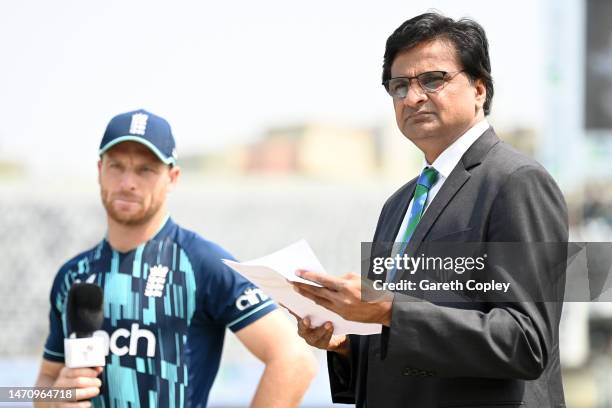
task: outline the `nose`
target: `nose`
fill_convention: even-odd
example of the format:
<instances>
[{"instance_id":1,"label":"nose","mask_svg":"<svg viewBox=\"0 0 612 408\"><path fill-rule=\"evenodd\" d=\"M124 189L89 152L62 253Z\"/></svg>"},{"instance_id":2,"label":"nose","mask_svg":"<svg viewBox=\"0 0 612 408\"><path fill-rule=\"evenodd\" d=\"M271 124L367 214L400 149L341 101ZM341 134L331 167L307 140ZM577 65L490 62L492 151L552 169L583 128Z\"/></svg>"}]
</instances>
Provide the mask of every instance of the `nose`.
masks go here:
<instances>
[{"instance_id":1,"label":"nose","mask_svg":"<svg viewBox=\"0 0 612 408\"><path fill-rule=\"evenodd\" d=\"M402 103L406 106L413 108L417 107L426 101L427 97L426 93L422 90L420 85L419 85L417 80L415 78L410 80L408 91L406 96L403 98Z\"/></svg>"},{"instance_id":2,"label":"nose","mask_svg":"<svg viewBox=\"0 0 612 408\"><path fill-rule=\"evenodd\" d=\"M126 191L135 191L136 189L136 183L135 176L132 171L124 171L121 176L120 182L120 186L121 190Z\"/></svg>"}]
</instances>

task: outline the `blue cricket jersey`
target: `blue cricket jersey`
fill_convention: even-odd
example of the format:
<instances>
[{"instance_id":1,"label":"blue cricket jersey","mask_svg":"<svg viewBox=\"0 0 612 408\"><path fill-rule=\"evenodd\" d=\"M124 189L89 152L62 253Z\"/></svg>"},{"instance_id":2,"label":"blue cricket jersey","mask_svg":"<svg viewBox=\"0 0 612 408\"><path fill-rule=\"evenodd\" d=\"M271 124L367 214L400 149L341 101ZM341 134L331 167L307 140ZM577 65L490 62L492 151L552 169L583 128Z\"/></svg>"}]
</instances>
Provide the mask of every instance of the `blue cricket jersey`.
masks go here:
<instances>
[{"instance_id":1,"label":"blue cricket jersey","mask_svg":"<svg viewBox=\"0 0 612 408\"><path fill-rule=\"evenodd\" d=\"M63 340L70 335L66 320L65 308L69 289L76 280L96 283L104 289L104 328L94 334L105 338L109 351L103 373L101 395L92 400L93 406L109 408L122 407L205 407L212 384L218 370L226 327L236 332L273 310L277 307L263 292L243 277L222 263L220 259L234 259L224 249L191 231L181 228L169 218L161 230L150 240L130 252L121 253L112 249L106 239L93 248L75 257L62 266L55 279L51 290L50 331L42 356L49 361L64 362Z\"/></svg>"}]
</instances>

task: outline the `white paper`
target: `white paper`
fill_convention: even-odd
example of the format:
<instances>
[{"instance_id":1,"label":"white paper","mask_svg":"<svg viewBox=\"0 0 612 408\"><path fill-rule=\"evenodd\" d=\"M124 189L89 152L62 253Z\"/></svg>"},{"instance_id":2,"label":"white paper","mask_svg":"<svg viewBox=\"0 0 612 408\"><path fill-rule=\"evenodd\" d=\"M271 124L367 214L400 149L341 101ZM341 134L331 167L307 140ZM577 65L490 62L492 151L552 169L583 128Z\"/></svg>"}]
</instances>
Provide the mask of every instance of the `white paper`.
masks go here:
<instances>
[{"instance_id":1,"label":"white paper","mask_svg":"<svg viewBox=\"0 0 612 408\"><path fill-rule=\"evenodd\" d=\"M346 320L337 314L316 304L311 300L300 295L294 291L292 285L286 280L320 286L313 282L300 278L294 274L298 269L302 269L320 273L326 273L323 267L306 240L302 240L271 254L254 260L240 263L228 260L222 261L255 284L278 303L281 303L302 318L309 317L313 326L317 327L328 321L334 325L334 334L340 335L347 334L358 334L362 335L379 334L383 326L379 324L354 322Z\"/></svg>"}]
</instances>

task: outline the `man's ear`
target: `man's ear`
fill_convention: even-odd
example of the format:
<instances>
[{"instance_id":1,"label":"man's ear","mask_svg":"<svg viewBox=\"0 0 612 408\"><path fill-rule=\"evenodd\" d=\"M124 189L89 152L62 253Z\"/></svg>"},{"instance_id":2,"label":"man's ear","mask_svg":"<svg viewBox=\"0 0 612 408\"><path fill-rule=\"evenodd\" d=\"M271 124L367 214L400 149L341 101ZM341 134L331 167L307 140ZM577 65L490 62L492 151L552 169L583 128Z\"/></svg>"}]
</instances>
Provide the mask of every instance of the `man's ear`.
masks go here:
<instances>
[{"instance_id":1,"label":"man's ear","mask_svg":"<svg viewBox=\"0 0 612 408\"><path fill-rule=\"evenodd\" d=\"M102 163L102 158L100 158L97 163L98 173L98 182L100 185L101 181L101 177Z\"/></svg>"},{"instance_id":2,"label":"man's ear","mask_svg":"<svg viewBox=\"0 0 612 408\"><path fill-rule=\"evenodd\" d=\"M474 82L474 86L476 103L476 107L480 109L483 109L484 104L486 100L486 86L483 80L481 79L476 79Z\"/></svg>"},{"instance_id":3,"label":"man's ear","mask_svg":"<svg viewBox=\"0 0 612 408\"><path fill-rule=\"evenodd\" d=\"M170 182L168 188L169 192L173 191L177 184L181 174L181 170L179 166L177 165L173 165L169 170L169 176Z\"/></svg>"}]
</instances>

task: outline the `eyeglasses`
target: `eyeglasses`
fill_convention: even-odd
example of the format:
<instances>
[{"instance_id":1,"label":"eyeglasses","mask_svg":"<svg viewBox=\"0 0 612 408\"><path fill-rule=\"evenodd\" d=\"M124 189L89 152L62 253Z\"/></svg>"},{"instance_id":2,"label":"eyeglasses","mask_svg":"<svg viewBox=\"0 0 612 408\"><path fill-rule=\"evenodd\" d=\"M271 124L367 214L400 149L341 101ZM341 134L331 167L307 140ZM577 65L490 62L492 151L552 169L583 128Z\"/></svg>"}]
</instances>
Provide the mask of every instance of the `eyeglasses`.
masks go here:
<instances>
[{"instance_id":1,"label":"eyeglasses","mask_svg":"<svg viewBox=\"0 0 612 408\"><path fill-rule=\"evenodd\" d=\"M451 72L441 71L431 71L425 72L413 77L397 77L389 79L383 82L383 85L391 97L402 99L406 97L410 88L412 79L416 79L421 89L426 93L434 93L440 91L446 83L452 80L455 76L464 70L460 71Z\"/></svg>"}]
</instances>

